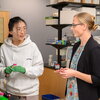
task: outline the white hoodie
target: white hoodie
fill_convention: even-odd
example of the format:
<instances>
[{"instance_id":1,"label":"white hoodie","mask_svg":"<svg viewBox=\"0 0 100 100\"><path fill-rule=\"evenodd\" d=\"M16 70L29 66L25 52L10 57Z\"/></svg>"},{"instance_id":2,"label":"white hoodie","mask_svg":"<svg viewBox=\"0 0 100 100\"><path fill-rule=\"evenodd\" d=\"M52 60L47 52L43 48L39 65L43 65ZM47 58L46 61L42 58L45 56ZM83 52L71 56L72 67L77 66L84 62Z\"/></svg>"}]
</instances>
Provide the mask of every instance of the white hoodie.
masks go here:
<instances>
[{"instance_id":1,"label":"white hoodie","mask_svg":"<svg viewBox=\"0 0 100 100\"><path fill-rule=\"evenodd\" d=\"M10 66L14 64L18 64L16 65L25 67L26 71L26 72L27 73L23 74L19 72L12 72L8 78L7 79L7 92L12 93L10 94L21 96L25 96L38 95L39 91L39 81L37 77L40 77L38 76L42 75L44 69L43 64L43 60L40 52L38 48L35 43L34 43L30 40L30 36L28 34L24 42L21 44L17 46L13 45L12 42L11 38L6 39L3 45L1 46L0 51L0 61L1 59L0 68L0 78L4 78L5 76L5 75L4 71L5 67Z\"/></svg>"}]
</instances>

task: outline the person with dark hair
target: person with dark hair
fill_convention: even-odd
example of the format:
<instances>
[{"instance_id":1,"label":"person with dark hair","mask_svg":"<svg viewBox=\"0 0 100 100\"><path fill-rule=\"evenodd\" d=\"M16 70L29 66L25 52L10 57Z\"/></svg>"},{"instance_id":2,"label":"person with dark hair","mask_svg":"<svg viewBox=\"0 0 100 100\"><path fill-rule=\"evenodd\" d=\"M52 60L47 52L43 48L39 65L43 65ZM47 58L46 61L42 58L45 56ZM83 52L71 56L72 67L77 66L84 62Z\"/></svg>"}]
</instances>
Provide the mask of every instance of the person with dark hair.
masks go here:
<instances>
[{"instance_id":1,"label":"person with dark hair","mask_svg":"<svg viewBox=\"0 0 100 100\"><path fill-rule=\"evenodd\" d=\"M96 30L96 29L98 25L95 24L95 17L88 13L84 12L83 12L75 15L73 19L73 23L71 29L73 32L73 34L74 36L79 38L81 40L76 43L75 43L73 47L70 61L69 68L62 68L56 71L56 73L60 74L62 78L67 78L68 80L67 79L66 96L67 100L99 100L100 94L100 44L97 43L97 41L95 41L91 33L92 30Z\"/></svg>"},{"instance_id":2,"label":"person with dark hair","mask_svg":"<svg viewBox=\"0 0 100 100\"><path fill-rule=\"evenodd\" d=\"M13 37L8 37L3 44L0 49L0 76L1 78L5 78L5 76L7 80L6 87L6 92L10 93L11 95L10 99L8 100L38 100L39 90L39 82L38 78L41 74L42 75L44 69L43 65L43 59L41 54L38 48L35 43L31 41L30 36L30 35L26 33L27 27L26 23L22 18L18 17L15 17L11 18L8 25L9 29L9 34Z\"/></svg>"}]
</instances>

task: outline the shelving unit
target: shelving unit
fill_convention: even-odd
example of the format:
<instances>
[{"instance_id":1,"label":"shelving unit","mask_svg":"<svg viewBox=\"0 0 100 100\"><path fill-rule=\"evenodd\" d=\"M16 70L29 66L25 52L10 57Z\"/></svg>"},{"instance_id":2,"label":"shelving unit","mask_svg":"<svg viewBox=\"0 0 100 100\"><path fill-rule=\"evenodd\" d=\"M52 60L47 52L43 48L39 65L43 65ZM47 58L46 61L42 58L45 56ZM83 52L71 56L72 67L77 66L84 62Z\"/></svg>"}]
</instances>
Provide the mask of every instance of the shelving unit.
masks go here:
<instances>
[{"instance_id":1,"label":"shelving unit","mask_svg":"<svg viewBox=\"0 0 100 100\"><path fill-rule=\"evenodd\" d=\"M58 24L56 25L47 25L45 26L50 26L58 30L58 40L62 40L62 29L66 27L72 25L70 24L60 24L60 12L62 9L63 8L67 6L68 7L89 7L96 8L100 8L100 5L98 4L91 4L83 3L69 2L63 2L55 4L47 5L47 7L51 7L57 9L58 9ZM65 47L72 45L68 43L64 46L63 45L51 44L47 43L45 44L50 45L54 47L58 50L58 55L57 60L58 64L60 64L61 67L61 62L60 49L64 48Z\"/></svg>"},{"instance_id":2,"label":"shelving unit","mask_svg":"<svg viewBox=\"0 0 100 100\"><path fill-rule=\"evenodd\" d=\"M62 8L67 6L68 7L89 7L100 8L100 4L95 4L83 3L71 2L63 2L55 4L47 5L47 7L52 7L57 9L61 8L62 10Z\"/></svg>"}]
</instances>

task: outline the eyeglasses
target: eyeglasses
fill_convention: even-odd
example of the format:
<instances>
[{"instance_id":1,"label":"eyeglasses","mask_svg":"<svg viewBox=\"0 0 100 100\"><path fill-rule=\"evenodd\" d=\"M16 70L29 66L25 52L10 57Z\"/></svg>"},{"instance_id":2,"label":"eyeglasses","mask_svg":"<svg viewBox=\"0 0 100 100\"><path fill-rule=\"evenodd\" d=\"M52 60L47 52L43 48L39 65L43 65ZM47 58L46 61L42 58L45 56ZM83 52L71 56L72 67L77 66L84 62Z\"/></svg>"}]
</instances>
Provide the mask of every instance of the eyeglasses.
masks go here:
<instances>
[{"instance_id":1,"label":"eyeglasses","mask_svg":"<svg viewBox=\"0 0 100 100\"><path fill-rule=\"evenodd\" d=\"M78 25L82 25L82 23L78 23L80 24L72 24L69 26L74 27Z\"/></svg>"}]
</instances>

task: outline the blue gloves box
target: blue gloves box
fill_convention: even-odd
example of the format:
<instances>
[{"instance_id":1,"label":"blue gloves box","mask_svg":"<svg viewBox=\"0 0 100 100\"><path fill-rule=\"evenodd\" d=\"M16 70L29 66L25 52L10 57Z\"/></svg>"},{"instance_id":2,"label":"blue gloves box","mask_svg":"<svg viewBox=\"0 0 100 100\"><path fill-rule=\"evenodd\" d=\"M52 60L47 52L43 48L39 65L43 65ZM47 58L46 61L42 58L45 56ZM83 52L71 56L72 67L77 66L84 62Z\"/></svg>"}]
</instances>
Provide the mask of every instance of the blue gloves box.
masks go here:
<instances>
[{"instance_id":1,"label":"blue gloves box","mask_svg":"<svg viewBox=\"0 0 100 100\"><path fill-rule=\"evenodd\" d=\"M47 95L42 95L42 100L56 100L57 98L57 100L61 98L52 94L45 94Z\"/></svg>"}]
</instances>

